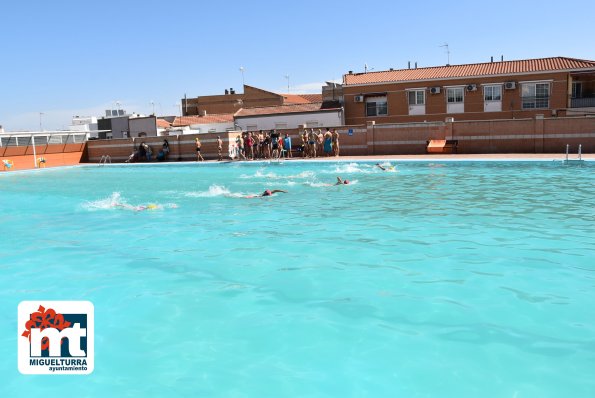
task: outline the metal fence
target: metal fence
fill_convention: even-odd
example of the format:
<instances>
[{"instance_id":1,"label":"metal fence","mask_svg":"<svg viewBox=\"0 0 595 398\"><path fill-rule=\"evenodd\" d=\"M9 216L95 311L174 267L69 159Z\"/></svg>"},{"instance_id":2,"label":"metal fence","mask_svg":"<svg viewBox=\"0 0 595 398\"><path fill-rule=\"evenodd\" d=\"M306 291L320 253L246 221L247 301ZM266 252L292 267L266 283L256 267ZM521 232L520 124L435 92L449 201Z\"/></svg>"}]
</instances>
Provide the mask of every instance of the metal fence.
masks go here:
<instances>
[{"instance_id":1,"label":"metal fence","mask_svg":"<svg viewBox=\"0 0 595 398\"><path fill-rule=\"evenodd\" d=\"M572 108L595 107L595 97L585 97L581 98L572 98L571 101L571 108Z\"/></svg>"}]
</instances>

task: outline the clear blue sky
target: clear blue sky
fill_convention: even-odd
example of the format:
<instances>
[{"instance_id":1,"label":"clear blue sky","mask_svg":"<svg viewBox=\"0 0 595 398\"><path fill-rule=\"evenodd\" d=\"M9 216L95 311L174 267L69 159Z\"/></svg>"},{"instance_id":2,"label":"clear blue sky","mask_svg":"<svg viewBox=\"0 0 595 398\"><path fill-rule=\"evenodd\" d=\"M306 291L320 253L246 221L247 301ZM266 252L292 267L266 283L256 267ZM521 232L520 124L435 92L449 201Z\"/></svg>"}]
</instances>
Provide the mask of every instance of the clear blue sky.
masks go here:
<instances>
[{"instance_id":1,"label":"clear blue sky","mask_svg":"<svg viewBox=\"0 0 595 398\"><path fill-rule=\"evenodd\" d=\"M190 96L220 94L230 86L241 92L242 77L238 67L244 66L246 84L278 92L287 92L287 74L292 92L312 92L317 83L340 78L349 70L362 71L365 63L375 70L407 67L407 61L418 62L418 67L446 64L445 41L451 48L450 64L484 62L504 55L506 60L558 56L595 59L593 24L595 1L495 1L488 5L478 1L440 1L406 2L391 0L361 1L222 1L208 2L184 0L160 1L86 1L8 0L2 3L0 29L0 123L6 130L39 129L39 113L43 112L43 129L65 128L73 115L100 115L118 100L127 111L151 113L153 100L158 114L178 114L176 105L186 92Z\"/></svg>"}]
</instances>

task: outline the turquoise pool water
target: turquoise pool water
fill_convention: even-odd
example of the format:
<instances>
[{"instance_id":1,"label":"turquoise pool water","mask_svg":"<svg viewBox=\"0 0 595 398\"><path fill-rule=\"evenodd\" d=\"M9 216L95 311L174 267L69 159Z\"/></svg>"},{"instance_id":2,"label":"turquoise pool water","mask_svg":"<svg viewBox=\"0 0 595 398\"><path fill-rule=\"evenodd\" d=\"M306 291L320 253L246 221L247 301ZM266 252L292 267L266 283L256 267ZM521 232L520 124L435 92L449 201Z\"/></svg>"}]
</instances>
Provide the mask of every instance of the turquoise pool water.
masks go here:
<instances>
[{"instance_id":1,"label":"turquoise pool water","mask_svg":"<svg viewBox=\"0 0 595 398\"><path fill-rule=\"evenodd\" d=\"M201 164L80 167L0 175L0 326L0 397L29 397L38 394L101 397L595 397L595 166L566 167L557 162L399 162L395 171L384 172L369 163L284 163L278 164ZM23 376L17 371L17 305L21 300L91 300L95 307L95 370L90 376ZM270 198L243 199L269 188L289 191ZM134 206L154 204L158 209L143 211L111 206L116 202ZM352 181L348 186L332 186L337 175Z\"/></svg>"}]
</instances>

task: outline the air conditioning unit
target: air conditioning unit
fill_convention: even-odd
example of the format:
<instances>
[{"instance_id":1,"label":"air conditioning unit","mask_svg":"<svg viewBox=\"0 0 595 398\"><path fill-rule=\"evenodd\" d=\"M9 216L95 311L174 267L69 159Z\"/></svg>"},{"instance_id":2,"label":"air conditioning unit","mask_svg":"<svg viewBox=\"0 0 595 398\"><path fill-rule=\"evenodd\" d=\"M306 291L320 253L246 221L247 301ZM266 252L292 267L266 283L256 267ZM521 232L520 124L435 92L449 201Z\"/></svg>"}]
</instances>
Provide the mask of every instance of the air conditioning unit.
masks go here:
<instances>
[{"instance_id":1,"label":"air conditioning unit","mask_svg":"<svg viewBox=\"0 0 595 398\"><path fill-rule=\"evenodd\" d=\"M354 98L354 102L364 102L364 96L362 95L356 95Z\"/></svg>"},{"instance_id":2,"label":"air conditioning unit","mask_svg":"<svg viewBox=\"0 0 595 398\"><path fill-rule=\"evenodd\" d=\"M504 84L504 88L508 90L511 90L516 88L516 82L510 81L512 82L505 82Z\"/></svg>"},{"instance_id":3,"label":"air conditioning unit","mask_svg":"<svg viewBox=\"0 0 595 398\"><path fill-rule=\"evenodd\" d=\"M477 89L477 85L475 84L470 84L466 86L466 90L469 92L478 90Z\"/></svg>"},{"instance_id":4,"label":"air conditioning unit","mask_svg":"<svg viewBox=\"0 0 595 398\"><path fill-rule=\"evenodd\" d=\"M430 89L430 93L433 94L439 94L441 92L441 88L439 87L431 87Z\"/></svg>"}]
</instances>

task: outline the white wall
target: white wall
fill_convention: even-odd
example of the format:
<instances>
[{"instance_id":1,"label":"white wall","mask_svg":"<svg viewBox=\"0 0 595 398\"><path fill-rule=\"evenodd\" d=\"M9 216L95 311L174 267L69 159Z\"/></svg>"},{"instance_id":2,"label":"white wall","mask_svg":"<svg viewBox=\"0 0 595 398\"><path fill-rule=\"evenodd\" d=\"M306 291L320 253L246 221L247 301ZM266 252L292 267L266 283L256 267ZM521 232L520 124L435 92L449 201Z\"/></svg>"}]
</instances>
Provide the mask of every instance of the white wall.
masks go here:
<instances>
[{"instance_id":1,"label":"white wall","mask_svg":"<svg viewBox=\"0 0 595 398\"><path fill-rule=\"evenodd\" d=\"M315 121L319 124L315 127L334 127L343 125L343 114L341 110L335 110L337 111L311 112L300 114L285 114L262 116L253 116L237 118L236 123L241 127L243 131L248 131L247 127L257 125L256 130L268 130L275 129L276 124L286 123L288 129L296 128L300 125L306 124L311 121Z\"/></svg>"},{"instance_id":2,"label":"white wall","mask_svg":"<svg viewBox=\"0 0 595 398\"><path fill-rule=\"evenodd\" d=\"M202 124L190 125L190 127L193 131L192 135L193 134L197 134L197 130L201 133L207 133L211 130L215 130L215 132L219 133L223 133L230 130L234 129L234 122L225 122L223 123Z\"/></svg>"}]
</instances>

